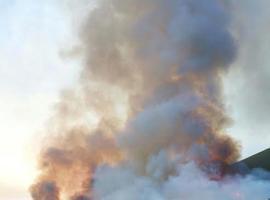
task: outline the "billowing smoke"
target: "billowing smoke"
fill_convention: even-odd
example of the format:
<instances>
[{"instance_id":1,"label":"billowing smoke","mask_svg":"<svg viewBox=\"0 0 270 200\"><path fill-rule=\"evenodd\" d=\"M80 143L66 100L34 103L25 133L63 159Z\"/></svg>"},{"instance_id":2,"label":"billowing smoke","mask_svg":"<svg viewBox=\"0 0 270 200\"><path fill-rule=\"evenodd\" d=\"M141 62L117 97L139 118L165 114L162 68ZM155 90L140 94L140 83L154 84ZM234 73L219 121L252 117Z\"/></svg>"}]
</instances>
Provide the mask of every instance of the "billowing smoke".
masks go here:
<instances>
[{"instance_id":1,"label":"billowing smoke","mask_svg":"<svg viewBox=\"0 0 270 200\"><path fill-rule=\"evenodd\" d=\"M57 186L56 186L54 182L47 181L43 180L42 182L37 183L30 188L33 200L59 200L59 190Z\"/></svg>"},{"instance_id":2,"label":"billowing smoke","mask_svg":"<svg viewBox=\"0 0 270 200\"><path fill-rule=\"evenodd\" d=\"M75 199L92 200L162 200L189 199L259 199L266 199L269 195L269 183L252 175L244 176L228 174L228 166L239 158L239 145L225 133L232 120L225 113L222 89L222 77L229 69L230 65L236 57L237 47L230 29L230 4L224 0L175 0L171 1L153 0L100 0L84 21L80 34L81 48L83 55L83 68L79 84L73 88L64 92L48 128L49 136L42 148L39 160L41 172L36 184L31 187L33 200Z\"/></svg>"}]
</instances>

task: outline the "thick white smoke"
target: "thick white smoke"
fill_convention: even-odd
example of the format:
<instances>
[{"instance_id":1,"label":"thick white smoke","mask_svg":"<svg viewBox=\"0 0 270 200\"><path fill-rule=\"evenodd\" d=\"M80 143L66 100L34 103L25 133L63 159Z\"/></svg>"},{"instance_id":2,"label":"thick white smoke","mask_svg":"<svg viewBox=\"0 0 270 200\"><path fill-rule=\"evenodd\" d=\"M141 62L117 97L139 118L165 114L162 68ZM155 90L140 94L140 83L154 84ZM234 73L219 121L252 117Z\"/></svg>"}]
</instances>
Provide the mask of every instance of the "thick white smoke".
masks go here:
<instances>
[{"instance_id":1,"label":"thick white smoke","mask_svg":"<svg viewBox=\"0 0 270 200\"><path fill-rule=\"evenodd\" d=\"M236 43L231 33L229 3L224 0L100 0L84 22L80 35L82 52L85 61L80 84L80 90L70 92L60 103L57 118L57 132L62 136L56 141L46 147L41 157L43 174L40 178L41 182L33 186L32 191L40 191L43 185L43 181L55 183L61 194L65 193L73 199L116 200L146 200L211 199L267 199L270 195L270 181L262 180L253 175L243 177L239 175L228 175L228 166L239 158L239 145L225 133L232 120L225 114L222 90L222 77L235 59L237 50ZM85 119L89 111L98 115L99 120L95 129L77 119ZM42 196L32 197L37 200L42 200ZM96 137L99 141L98 145L93 144ZM70 185L74 186L71 193Z\"/></svg>"},{"instance_id":2,"label":"thick white smoke","mask_svg":"<svg viewBox=\"0 0 270 200\"><path fill-rule=\"evenodd\" d=\"M96 181L94 189L95 195L93 199L112 200L183 200L194 200L201 199L214 200L218 199L223 200L240 200L269 199L269 181L259 179L252 175L244 177L238 176L229 176L218 182L209 180L209 179L193 162L186 164L177 166L177 172L173 175L162 181L157 181L155 176L147 175L149 176L139 176L136 174L129 168L111 168L101 167L96 173ZM155 170L160 172L164 172L163 163L160 162Z\"/></svg>"}]
</instances>

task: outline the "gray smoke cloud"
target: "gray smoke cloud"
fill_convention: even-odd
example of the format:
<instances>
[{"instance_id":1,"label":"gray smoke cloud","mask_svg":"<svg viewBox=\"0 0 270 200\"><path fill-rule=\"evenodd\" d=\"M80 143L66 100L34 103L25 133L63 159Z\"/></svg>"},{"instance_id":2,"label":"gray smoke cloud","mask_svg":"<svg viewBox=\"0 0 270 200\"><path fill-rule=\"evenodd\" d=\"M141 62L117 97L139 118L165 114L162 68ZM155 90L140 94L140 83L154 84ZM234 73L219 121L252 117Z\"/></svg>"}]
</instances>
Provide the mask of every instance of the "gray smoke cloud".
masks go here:
<instances>
[{"instance_id":1,"label":"gray smoke cloud","mask_svg":"<svg viewBox=\"0 0 270 200\"><path fill-rule=\"evenodd\" d=\"M44 181L37 183L31 187L31 193L33 200L59 200L59 189L54 182L42 180Z\"/></svg>"},{"instance_id":2,"label":"gray smoke cloud","mask_svg":"<svg viewBox=\"0 0 270 200\"><path fill-rule=\"evenodd\" d=\"M49 130L53 136L43 148L40 155L41 175L38 179L38 183L53 181L61 191L58 198L106 200L137 200L212 199L252 199L269 197L269 182L254 175L242 176L228 174L228 166L239 158L239 144L225 133L232 120L227 116L223 100L222 76L227 73L237 54L237 45L233 36L231 20L231 4L224 0L176 0L172 1L152 0L100 0L84 20L79 36L83 62L83 68L78 86L64 92L51 122ZM98 121L92 125L88 124L93 113ZM32 186L32 191L39 191L39 184ZM42 193L34 200L44 199Z\"/></svg>"}]
</instances>

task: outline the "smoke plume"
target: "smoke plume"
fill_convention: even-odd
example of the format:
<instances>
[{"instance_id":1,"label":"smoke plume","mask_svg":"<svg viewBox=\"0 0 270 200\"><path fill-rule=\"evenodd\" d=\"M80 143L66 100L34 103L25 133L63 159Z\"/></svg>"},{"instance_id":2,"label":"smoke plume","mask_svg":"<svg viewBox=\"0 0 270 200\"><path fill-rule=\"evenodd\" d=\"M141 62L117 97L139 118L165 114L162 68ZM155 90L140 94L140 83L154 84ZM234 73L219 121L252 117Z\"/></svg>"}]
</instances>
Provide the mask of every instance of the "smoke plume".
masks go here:
<instances>
[{"instance_id":1,"label":"smoke plume","mask_svg":"<svg viewBox=\"0 0 270 200\"><path fill-rule=\"evenodd\" d=\"M252 175L244 177L227 174L228 166L239 158L239 144L226 134L227 127L231 124L231 120L226 114L223 102L222 78L236 57L237 47L231 32L230 4L224 0L175 0L171 1L153 0L100 0L84 21L79 35L83 60L83 67L79 84L72 89L64 91L48 128L49 136L42 148L39 159L41 173L31 190L33 200L75 199L92 200L144 200L205 199L255 199L254 193L258 199L266 199L270 192L266 190L270 185L266 180L261 180Z\"/></svg>"}]
</instances>

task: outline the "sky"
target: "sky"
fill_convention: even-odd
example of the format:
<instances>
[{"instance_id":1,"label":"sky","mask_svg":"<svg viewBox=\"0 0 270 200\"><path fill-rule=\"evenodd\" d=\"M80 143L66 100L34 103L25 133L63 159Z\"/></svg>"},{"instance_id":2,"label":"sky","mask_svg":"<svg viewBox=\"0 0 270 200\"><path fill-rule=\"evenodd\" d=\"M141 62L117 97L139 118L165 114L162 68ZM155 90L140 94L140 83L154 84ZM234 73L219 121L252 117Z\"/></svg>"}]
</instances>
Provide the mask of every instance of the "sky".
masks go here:
<instances>
[{"instance_id":1,"label":"sky","mask_svg":"<svg viewBox=\"0 0 270 200\"><path fill-rule=\"evenodd\" d=\"M27 189L34 177L36 172L35 170L34 153L35 149L33 144L35 139L42 130L46 120L50 115L53 105L57 100L59 90L69 86L76 79L78 68L74 62L68 61L60 55L61 49L69 47L69 42L72 35L70 28L69 20L62 11L63 9L51 1L21 0L0 0L0 78L0 171L0 199L11 200L16 199L20 199L27 194Z\"/></svg>"},{"instance_id":2,"label":"sky","mask_svg":"<svg viewBox=\"0 0 270 200\"><path fill-rule=\"evenodd\" d=\"M270 51L270 35L268 34L270 30L270 15L269 13L270 1L266 0L260 0L256 1L250 0L241 0L237 1L234 1L234 9L232 9L232 16L233 20L232 25L232 29L234 33L238 47L238 55L236 60L224 80L225 88L225 102L227 105L228 112L234 122L232 127L228 130L231 135L238 140L242 146L242 156L246 157L262 150L270 147L270 136L269 132L270 128L270 117L269 113L270 109L270 63L269 59Z\"/></svg>"},{"instance_id":3,"label":"sky","mask_svg":"<svg viewBox=\"0 0 270 200\"><path fill-rule=\"evenodd\" d=\"M35 143L38 139L52 111L61 90L70 86L77 80L80 68L79 62L63 55L76 44L76 32L70 10L53 0L0 0L0 126L0 199L11 200L19 200L30 199L27 189L37 173L35 163L35 154L37 150ZM269 26L270 18L268 13L269 3L265 0L240 0L235 4L233 28L235 36L239 44L239 55L231 70L224 79L225 99L227 110L234 122L228 130L229 134L238 140L242 146L242 156L245 157L269 147L270 115L270 70L269 63L270 43Z\"/></svg>"}]
</instances>

